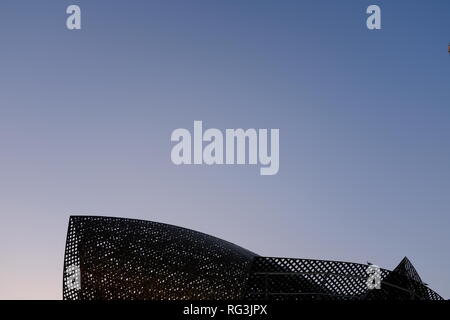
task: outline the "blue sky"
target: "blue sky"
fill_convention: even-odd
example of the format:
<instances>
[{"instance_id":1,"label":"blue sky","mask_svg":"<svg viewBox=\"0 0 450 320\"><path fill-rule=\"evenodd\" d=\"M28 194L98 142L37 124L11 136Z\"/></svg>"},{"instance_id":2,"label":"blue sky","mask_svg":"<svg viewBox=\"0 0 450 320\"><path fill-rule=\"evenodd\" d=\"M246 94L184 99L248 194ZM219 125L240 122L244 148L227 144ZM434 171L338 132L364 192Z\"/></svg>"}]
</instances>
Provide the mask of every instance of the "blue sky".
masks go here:
<instances>
[{"instance_id":1,"label":"blue sky","mask_svg":"<svg viewBox=\"0 0 450 320\"><path fill-rule=\"evenodd\" d=\"M448 44L450 40L449 1L222 1L43 1L3 0L0 5L0 186L0 298L61 299L62 268L65 236L69 214L86 214L131 217L175 224L212 234L264 255L370 262L391 269L407 255L429 286L448 298L450 294L449 214L450 210L450 89ZM174 166L170 160L170 133L177 128L192 128L194 120L202 120L205 128L280 128L280 172L274 176L259 176L259 166ZM82 31L69 31L65 28L66 6L75 3L82 8ZM370 3L382 6L382 31L368 31L365 10Z\"/></svg>"}]
</instances>

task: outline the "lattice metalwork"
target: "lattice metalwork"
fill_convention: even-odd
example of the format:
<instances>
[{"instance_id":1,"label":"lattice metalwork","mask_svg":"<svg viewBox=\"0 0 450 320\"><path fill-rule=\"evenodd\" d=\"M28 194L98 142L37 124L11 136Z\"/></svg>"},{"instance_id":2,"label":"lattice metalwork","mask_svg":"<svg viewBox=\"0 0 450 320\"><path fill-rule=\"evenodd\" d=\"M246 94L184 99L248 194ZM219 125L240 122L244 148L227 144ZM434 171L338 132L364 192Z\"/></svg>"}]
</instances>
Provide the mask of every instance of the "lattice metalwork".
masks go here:
<instances>
[{"instance_id":1,"label":"lattice metalwork","mask_svg":"<svg viewBox=\"0 0 450 320\"><path fill-rule=\"evenodd\" d=\"M246 292L245 298L252 300L385 300L442 300L440 296L422 283L416 280L418 278L413 273L409 274L381 269L381 289L369 290L367 284L368 275L366 271L369 265L332 261L300 259L256 257L253 261ZM399 266L399 270L403 270L403 265L412 266L406 258Z\"/></svg>"},{"instance_id":2,"label":"lattice metalwork","mask_svg":"<svg viewBox=\"0 0 450 320\"><path fill-rule=\"evenodd\" d=\"M247 250L228 242L199 232L170 225L141 220L105 217L75 216L70 218L64 264L63 299L156 299L160 300L201 299L220 300L229 299L266 300L392 300L442 300L440 296L424 284L407 257L392 271L380 269L381 290L367 288L367 265L343 262L318 260L261 257Z\"/></svg>"},{"instance_id":3,"label":"lattice metalwork","mask_svg":"<svg viewBox=\"0 0 450 320\"><path fill-rule=\"evenodd\" d=\"M406 276L406 277L414 280L417 282L422 283L422 281L418 273L412 264L406 256L400 263L393 271L399 274Z\"/></svg>"},{"instance_id":4,"label":"lattice metalwork","mask_svg":"<svg viewBox=\"0 0 450 320\"><path fill-rule=\"evenodd\" d=\"M252 260L255 254L228 242L199 232L165 224L139 220L105 217L75 216L70 218L65 254L63 295L65 299L225 299L236 299L241 298Z\"/></svg>"}]
</instances>

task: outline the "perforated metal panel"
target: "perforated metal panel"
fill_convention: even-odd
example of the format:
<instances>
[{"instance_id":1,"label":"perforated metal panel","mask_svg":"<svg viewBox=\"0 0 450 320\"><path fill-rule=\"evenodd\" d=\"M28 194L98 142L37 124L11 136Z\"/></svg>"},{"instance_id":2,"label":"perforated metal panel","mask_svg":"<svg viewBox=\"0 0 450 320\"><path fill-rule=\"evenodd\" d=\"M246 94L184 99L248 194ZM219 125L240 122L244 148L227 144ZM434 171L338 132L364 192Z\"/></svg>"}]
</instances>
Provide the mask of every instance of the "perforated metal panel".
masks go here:
<instances>
[{"instance_id":1,"label":"perforated metal panel","mask_svg":"<svg viewBox=\"0 0 450 320\"><path fill-rule=\"evenodd\" d=\"M236 299L241 297L248 276L248 272L254 253L222 240L199 232L169 225L146 221L129 219L103 217L75 216L70 218L65 257L63 298L68 299Z\"/></svg>"},{"instance_id":2,"label":"perforated metal panel","mask_svg":"<svg viewBox=\"0 0 450 320\"><path fill-rule=\"evenodd\" d=\"M422 283L422 281L418 273L412 264L406 256L400 263L393 271L406 277L414 280L417 282Z\"/></svg>"},{"instance_id":3,"label":"perforated metal panel","mask_svg":"<svg viewBox=\"0 0 450 320\"><path fill-rule=\"evenodd\" d=\"M406 257L393 272L381 268L381 289L368 290L366 272L368 265L344 262L317 260L262 257L226 241L195 231L174 226L147 221L107 217L75 216L70 218L64 263L63 292L64 299L156 299L160 300L203 299L219 300L228 299L271 300L381 300L385 299L406 300L416 299L427 300L442 300L439 295L422 283L417 272Z\"/></svg>"},{"instance_id":4,"label":"perforated metal panel","mask_svg":"<svg viewBox=\"0 0 450 320\"><path fill-rule=\"evenodd\" d=\"M440 296L420 282L416 281L417 278L398 272L381 269L381 289L368 290L367 283L368 275L366 271L368 265L344 262L317 260L261 257L256 257L253 262L247 287L245 298L252 300L375 300L442 300ZM408 267L412 267L408 260Z\"/></svg>"}]
</instances>

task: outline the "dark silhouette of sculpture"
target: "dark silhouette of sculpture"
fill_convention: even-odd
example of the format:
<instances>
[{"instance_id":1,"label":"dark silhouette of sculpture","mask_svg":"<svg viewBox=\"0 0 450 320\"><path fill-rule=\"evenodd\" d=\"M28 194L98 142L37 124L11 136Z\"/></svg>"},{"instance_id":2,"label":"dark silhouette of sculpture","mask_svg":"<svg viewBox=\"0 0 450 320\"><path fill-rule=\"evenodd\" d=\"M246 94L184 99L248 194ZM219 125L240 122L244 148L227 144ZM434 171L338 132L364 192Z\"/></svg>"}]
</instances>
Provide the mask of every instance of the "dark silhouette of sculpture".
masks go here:
<instances>
[{"instance_id":1,"label":"dark silhouette of sculpture","mask_svg":"<svg viewBox=\"0 0 450 320\"><path fill-rule=\"evenodd\" d=\"M242 299L253 300L303 300L336 299L355 300L400 299L441 300L440 296L425 285L408 259L404 259L394 271L381 269L381 289L368 290L367 284L367 265L353 263L330 261L263 257L226 241L195 231L170 225L147 221L121 218L85 216L72 216L69 222L64 263L63 298L71 300L96 300L137 299L178 300L182 299L201 300L205 299L214 300Z\"/></svg>"}]
</instances>

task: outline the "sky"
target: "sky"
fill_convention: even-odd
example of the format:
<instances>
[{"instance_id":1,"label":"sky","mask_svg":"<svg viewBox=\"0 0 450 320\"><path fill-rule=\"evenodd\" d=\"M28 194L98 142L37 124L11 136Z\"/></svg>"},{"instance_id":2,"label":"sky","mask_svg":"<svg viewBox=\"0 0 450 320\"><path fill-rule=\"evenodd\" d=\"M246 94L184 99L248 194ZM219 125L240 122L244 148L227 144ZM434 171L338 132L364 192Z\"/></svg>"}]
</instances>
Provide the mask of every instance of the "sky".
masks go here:
<instances>
[{"instance_id":1,"label":"sky","mask_svg":"<svg viewBox=\"0 0 450 320\"><path fill-rule=\"evenodd\" d=\"M425 282L444 297L450 299L450 102L450 54L446 51L450 40L449 0L348 1L200 0L119 1L1 0L0 11L0 299L61 299L64 250L69 216L83 214L136 218L173 224L215 235L262 255L335 260L375 264L391 270L407 255ZM280 132L280 170L276 176L260 176L258 166L175 166L170 159L172 130L179 128L193 129L194 120L202 120L204 128L278 128ZM82 7L82 30L69 31L66 27L66 8L73 3ZM382 9L382 30L371 31L366 28L366 7L377 3Z\"/></svg>"}]
</instances>

